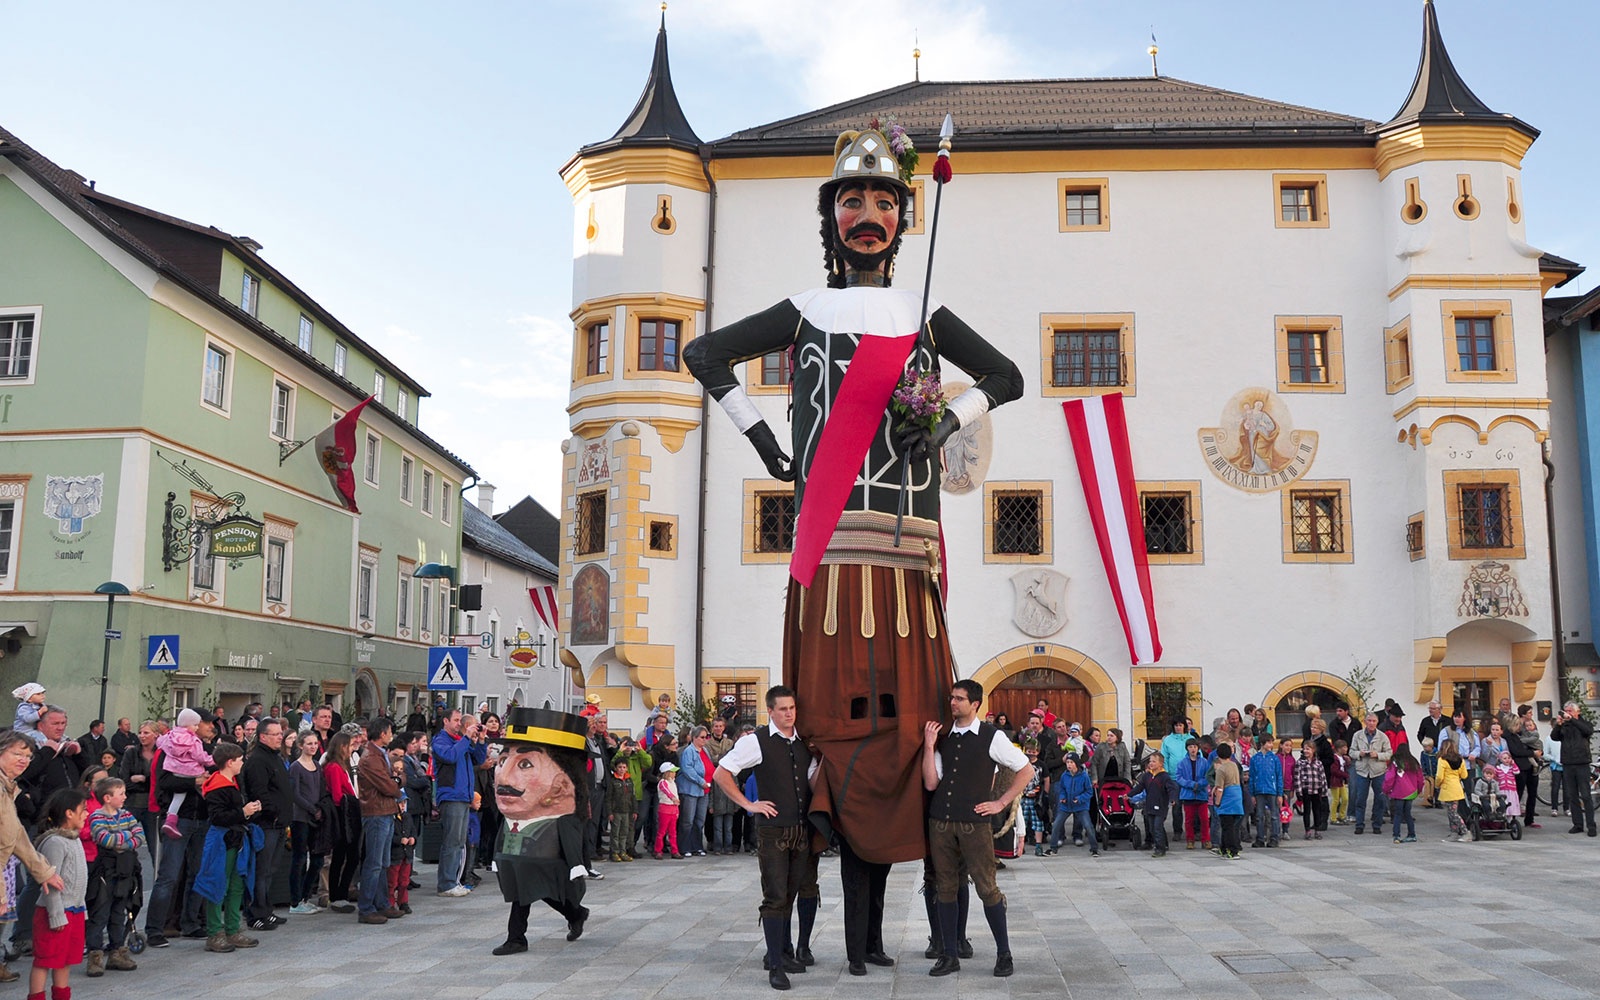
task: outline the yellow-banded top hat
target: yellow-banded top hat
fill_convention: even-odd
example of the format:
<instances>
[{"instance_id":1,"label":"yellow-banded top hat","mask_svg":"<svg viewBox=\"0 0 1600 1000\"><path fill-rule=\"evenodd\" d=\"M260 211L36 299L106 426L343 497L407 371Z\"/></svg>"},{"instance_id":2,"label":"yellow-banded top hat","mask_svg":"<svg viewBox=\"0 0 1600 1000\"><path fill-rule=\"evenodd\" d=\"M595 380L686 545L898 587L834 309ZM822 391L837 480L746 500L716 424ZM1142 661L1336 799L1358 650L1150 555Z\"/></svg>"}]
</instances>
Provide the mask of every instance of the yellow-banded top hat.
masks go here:
<instances>
[{"instance_id":1,"label":"yellow-banded top hat","mask_svg":"<svg viewBox=\"0 0 1600 1000\"><path fill-rule=\"evenodd\" d=\"M885 135L877 129L868 129L863 131L847 130L841 133L836 141L834 170L826 185L846 180L876 180L890 184L905 193L910 190L901 172L901 164Z\"/></svg>"},{"instance_id":2,"label":"yellow-banded top hat","mask_svg":"<svg viewBox=\"0 0 1600 1000\"><path fill-rule=\"evenodd\" d=\"M539 745L581 750L585 748L589 725L587 718L572 714L543 708L519 707L508 710L502 741L512 745L519 744Z\"/></svg>"}]
</instances>

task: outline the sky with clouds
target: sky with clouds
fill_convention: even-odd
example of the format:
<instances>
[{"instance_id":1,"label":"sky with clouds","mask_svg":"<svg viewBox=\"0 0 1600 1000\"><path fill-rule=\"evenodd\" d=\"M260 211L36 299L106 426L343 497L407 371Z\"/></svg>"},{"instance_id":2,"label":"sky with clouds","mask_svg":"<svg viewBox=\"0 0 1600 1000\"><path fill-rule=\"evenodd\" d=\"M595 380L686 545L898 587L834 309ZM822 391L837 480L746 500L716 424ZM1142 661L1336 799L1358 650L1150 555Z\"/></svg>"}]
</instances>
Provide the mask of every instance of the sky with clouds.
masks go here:
<instances>
[{"instance_id":1,"label":"sky with clouds","mask_svg":"<svg viewBox=\"0 0 1600 1000\"><path fill-rule=\"evenodd\" d=\"M0 123L57 162L98 181L99 190L262 242L264 256L434 393L421 407L421 425L498 486L500 510L526 494L557 506L570 348L572 201L556 173L581 145L609 137L631 109L644 83L661 11L656 0L394 2L281 0L262 5L181 2L56 4L0 0L0 20L11 40L0 85ZM1383 120L1398 108L1411 84L1421 37L1421 0L1348 0L1337 7L1264 0L1201 4L1186 0L881 0L859 5L753 0L674 0L667 13L674 83L689 120L704 140L909 81L918 44L924 80L1148 75L1150 32L1158 36L1162 74L1291 103ZM1524 164L1529 241L1600 269L1600 196L1591 178L1600 150L1591 118L1587 69L1600 38L1600 9L1590 0L1436 0L1455 65L1483 100L1544 130ZM1562 291L1593 288L1589 274Z\"/></svg>"}]
</instances>

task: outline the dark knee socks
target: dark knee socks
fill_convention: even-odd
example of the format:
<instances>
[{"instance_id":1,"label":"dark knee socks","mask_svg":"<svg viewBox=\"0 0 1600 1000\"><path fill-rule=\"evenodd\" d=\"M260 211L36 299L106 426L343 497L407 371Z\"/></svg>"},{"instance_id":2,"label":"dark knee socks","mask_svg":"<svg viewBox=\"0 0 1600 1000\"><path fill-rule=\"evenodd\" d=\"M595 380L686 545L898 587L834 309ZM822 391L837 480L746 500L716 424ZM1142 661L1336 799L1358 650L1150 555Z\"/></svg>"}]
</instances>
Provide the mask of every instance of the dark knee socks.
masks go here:
<instances>
[{"instance_id":1,"label":"dark knee socks","mask_svg":"<svg viewBox=\"0 0 1600 1000\"><path fill-rule=\"evenodd\" d=\"M952 957L959 955L958 916L958 903L939 901L937 905L938 924L941 935L942 947L945 955Z\"/></svg>"},{"instance_id":2,"label":"dark knee socks","mask_svg":"<svg viewBox=\"0 0 1600 1000\"><path fill-rule=\"evenodd\" d=\"M789 923L785 918L770 917L761 919L767 950L768 969L781 969L786 937L789 931Z\"/></svg>"},{"instance_id":3,"label":"dark knee socks","mask_svg":"<svg viewBox=\"0 0 1600 1000\"><path fill-rule=\"evenodd\" d=\"M994 937L998 954L1006 954L1010 953L1006 916L1006 904L1003 900L993 905L984 907L984 914Z\"/></svg>"},{"instance_id":4,"label":"dark knee socks","mask_svg":"<svg viewBox=\"0 0 1600 1000\"><path fill-rule=\"evenodd\" d=\"M965 940L968 936L968 921L970 905L970 893L969 884L964 880L958 891L957 898L958 913L957 926L958 938Z\"/></svg>"},{"instance_id":5,"label":"dark knee socks","mask_svg":"<svg viewBox=\"0 0 1600 1000\"><path fill-rule=\"evenodd\" d=\"M820 905L820 898L797 898L798 920L798 939L800 948L808 948L811 934Z\"/></svg>"}]
</instances>

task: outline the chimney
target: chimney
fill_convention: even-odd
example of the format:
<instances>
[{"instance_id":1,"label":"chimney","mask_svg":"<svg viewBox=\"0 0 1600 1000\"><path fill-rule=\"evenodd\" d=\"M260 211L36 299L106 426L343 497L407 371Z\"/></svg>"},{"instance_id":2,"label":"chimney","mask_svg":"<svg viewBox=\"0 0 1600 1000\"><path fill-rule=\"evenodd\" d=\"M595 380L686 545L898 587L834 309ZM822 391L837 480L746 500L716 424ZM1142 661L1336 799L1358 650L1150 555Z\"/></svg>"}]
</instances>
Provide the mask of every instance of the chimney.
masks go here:
<instances>
[{"instance_id":1,"label":"chimney","mask_svg":"<svg viewBox=\"0 0 1600 1000\"><path fill-rule=\"evenodd\" d=\"M487 516L494 517L494 501L495 487L487 481L482 481L477 484L477 506L480 511Z\"/></svg>"}]
</instances>

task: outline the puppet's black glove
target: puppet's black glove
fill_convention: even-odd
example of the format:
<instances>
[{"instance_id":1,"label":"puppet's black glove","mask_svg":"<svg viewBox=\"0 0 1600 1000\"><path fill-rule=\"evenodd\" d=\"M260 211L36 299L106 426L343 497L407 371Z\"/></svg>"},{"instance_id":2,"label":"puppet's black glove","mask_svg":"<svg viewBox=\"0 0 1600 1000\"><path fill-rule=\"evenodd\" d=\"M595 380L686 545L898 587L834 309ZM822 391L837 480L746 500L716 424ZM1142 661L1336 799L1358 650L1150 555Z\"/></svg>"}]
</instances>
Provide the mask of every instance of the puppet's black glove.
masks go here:
<instances>
[{"instance_id":1,"label":"puppet's black glove","mask_svg":"<svg viewBox=\"0 0 1600 1000\"><path fill-rule=\"evenodd\" d=\"M902 428L898 433L898 442L902 450L909 453L910 459L915 462L926 461L938 451L952 434L960 427L959 419L947 409L941 416L934 429L930 431L924 426L919 425Z\"/></svg>"},{"instance_id":2,"label":"puppet's black glove","mask_svg":"<svg viewBox=\"0 0 1600 1000\"><path fill-rule=\"evenodd\" d=\"M779 446L768 424L761 420L745 432L746 437L750 440L771 476L779 481L790 482L795 481L796 475L792 460Z\"/></svg>"}]
</instances>

